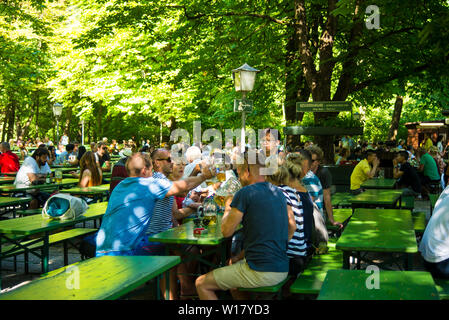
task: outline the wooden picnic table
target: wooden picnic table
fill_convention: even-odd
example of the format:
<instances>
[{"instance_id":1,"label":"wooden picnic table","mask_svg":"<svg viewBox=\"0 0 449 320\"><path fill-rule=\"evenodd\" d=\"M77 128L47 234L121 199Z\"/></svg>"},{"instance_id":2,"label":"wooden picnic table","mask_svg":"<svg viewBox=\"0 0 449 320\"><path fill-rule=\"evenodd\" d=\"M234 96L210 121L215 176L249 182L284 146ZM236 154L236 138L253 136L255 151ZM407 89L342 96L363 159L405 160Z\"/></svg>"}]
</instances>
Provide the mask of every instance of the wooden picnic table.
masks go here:
<instances>
[{"instance_id":1,"label":"wooden picnic table","mask_svg":"<svg viewBox=\"0 0 449 320\"><path fill-rule=\"evenodd\" d=\"M405 254L405 268L409 270L412 266L413 257L412 255L418 251L412 217L410 210L390 209L379 209L357 208L351 218L351 219L336 244L336 250L343 250L343 269L349 269L349 259L354 251L358 257L358 268L360 261L360 252L372 252L401 253Z\"/></svg>"},{"instance_id":2,"label":"wooden picnic table","mask_svg":"<svg viewBox=\"0 0 449 320\"><path fill-rule=\"evenodd\" d=\"M395 208L401 206L401 200L402 190L371 189L369 189L357 195L352 195L345 200L351 203L352 208L372 206L387 208Z\"/></svg>"},{"instance_id":3,"label":"wooden picnic table","mask_svg":"<svg viewBox=\"0 0 449 320\"><path fill-rule=\"evenodd\" d=\"M419 271L386 271L382 270L378 273L379 277L379 288L373 287L374 283L369 278L373 273L368 273L364 270L329 270L325 278L319 295L317 300L438 300L439 298L435 283L430 273Z\"/></svg>"},{"instance_id":4,"label":"wooden picnic table","mask_svg":"<svg viewBox=\"0 0 449 320\"><path fill-rule=\"evenodd\" d=\"M369 189L393 189L396 183L396 179L392 179L382 178L383 179L376 178L372 178L374 179L369 179L364 182L361 186L362 188Z\"/></svg>"},{"instance_id":5,"label":"wooden picnic table","mask_svg":"<svg viewBox=\"0 0 449 320\"><path fill-rule=\"evenodd\" d=\"M50 167L52 170L53 171L56 169L60 169L64 172L68 172L73 171L80 168L76 165L50 165Z\"/></svg>"},{"instance_id":6,"label":"wooden picnic table","mask_svg":"<svg viewBox=\"0 0 449 320\"><path fill-rule=\"evenodd\" d=\"M185 247L180 245L196 245L207 246L209 250L198 255L189 252L183 260L185 262L196 260L215 268L226 265L226 243L229 238L225 238L221 232L221 222L222 216L217 214L217 224L208 226L208 233L203 235L194 235L193 231L195 227L193 221L186 222L179 226L157 234L149 236L149 241L156 242L160 242L166 244L166 250L168 255L170 249L176 249L184 252ZM218 266L202 258L208 255L215 254L215 253L220 255L220 261Z\"/></svg>"},{"instance_id":7,"label":"wooden picnic table","mask_svg":"<svg viewBox=\"0 0 449 320\"><path fill-rule=\"evenodd\" d=\"M15 177L17 173L18 172L10 172L8 173L2 173L3 176L10 177Z\"/></svg>"},{"instance_id":8,"label":"wooden picnic table","mask_svg":"<svg viewBox=\"0 0 449 320\"><path fill-rule=\"evenodd\" d=\"M75 196L90 197L95 201L101 200L107 196L109 192L110 186L109 184L102 184L102 185L90 187L80 188L82 187L75 187L67 189L60 190L61 193L68 193Z\"/></svg>"},{"instance_id":9,"label":"wooden picnic table","mask_svg":"<svg viewBox=\"0 0 449 320\"><path fill-rule=\"evenodd\" d=\"M102 174L104 178L110 178L111 176L111 172L103 172ZM68 173L63 173L63 178L75 178L75 177ZM76 171L79 175L79 171L80 170Z\"/></svg>"},{"instance_id":10,"label":"wooden picnic table","mask_svg":"<svg viewBox=\"0 0 449 320\"><path fill-rule=\"evenodd\" d=\"M4 177L0 177L0 185L9 184L10 184L14 183L15 179L15 177L11 176L2 176Z\"/></svg>"},{"instance_id":11,"label":"wooden picnic table","mask_svg":"<svg viewBox=\"0 0 449 320\"><path fill-rule=\"evenodd\" d=\"M31 251L30 252L42 259L44 273L48 271L49 247L49 240L50 232L61 228L73 226L76 224L91 220L97 219L102 217L106 211L108 202L102 202L89 205L89 207L84 214L72 220L64 220L45 218L38 214L25 217L0 221L0 240L4 240L9 243L14 244L18 247L26 249L26 247L43 240L43 254L41 255L35 252ZM39 235L33 242L29 242L24 246L21 242L26 236ZM0 266L3 255L0 245ZM0 273L0 290L1 288L1 271Z\"/></svg>"},{"instance_id":12,"label":"wooden picnic table","mask_svg":"<svg viewBox=\"0 0 449 320\"><path fill-rule=\"evenodd\" d=\"M27 197L0 197L0 206L1 208L13 206L12 213L13 211L13 217L15 218L16 216L15 211L15 207L19 205L22 206L29 203L32 199L33 198ZM11 211L12 210L6 210L0 213L2 215L7 213Z\"/></svg>"},{"instance_id":13,"label":"wooden picnic table","mask_svg":"<svg viewBox=\"0 0 449 320\"><path fill-rule=\"evenodd\" d=\"M166 273L167 284L169 279L168 271L180 263L180 257L176 256L103 256L82 261L59 269L52 272L48 276L41 278L7 293L0 295L0 300L112 300L122 297L153 278L157 278L159 284L161 274Z\"/></svg>"},{"instance_id":14,"label":"wooden picnic table","mask_svg":"<svg viewBox=\"0 0 449 320\"><path fill-rule=\"evenodd\" d=\"M32 185L28 187L21 188L17 188L14 184L2 185L0 185L0 193L10 193L14 194L19 193L24 193L30 190L38 189L39 190L55 190L71 186L78 184L78 179L62 179L62 183L53 183L47 184L47 183L36 185Z\"/></svg>"}]
</instances>

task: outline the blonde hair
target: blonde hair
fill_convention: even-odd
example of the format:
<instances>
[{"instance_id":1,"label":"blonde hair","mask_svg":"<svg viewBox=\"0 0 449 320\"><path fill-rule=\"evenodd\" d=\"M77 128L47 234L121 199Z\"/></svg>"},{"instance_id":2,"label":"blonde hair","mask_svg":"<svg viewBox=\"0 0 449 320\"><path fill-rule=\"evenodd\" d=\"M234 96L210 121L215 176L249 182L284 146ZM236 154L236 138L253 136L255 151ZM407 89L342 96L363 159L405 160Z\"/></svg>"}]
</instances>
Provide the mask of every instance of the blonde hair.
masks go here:
<instances>
[{"instance_id":1,"label":"blonde hair","mask_svg":"<svg viewBox=\"0 0 449 320\"><path fill-rule=\"evenodd\" d=\"M267 176L267 180L272 183L278 185L286 185L291 180L295 180L301 181L304 176L303 169L303 162L305 159L301 154L293 153L289 153L285 159L280 162L277 170L272 176Z\"/></svg>"}]
</instances>

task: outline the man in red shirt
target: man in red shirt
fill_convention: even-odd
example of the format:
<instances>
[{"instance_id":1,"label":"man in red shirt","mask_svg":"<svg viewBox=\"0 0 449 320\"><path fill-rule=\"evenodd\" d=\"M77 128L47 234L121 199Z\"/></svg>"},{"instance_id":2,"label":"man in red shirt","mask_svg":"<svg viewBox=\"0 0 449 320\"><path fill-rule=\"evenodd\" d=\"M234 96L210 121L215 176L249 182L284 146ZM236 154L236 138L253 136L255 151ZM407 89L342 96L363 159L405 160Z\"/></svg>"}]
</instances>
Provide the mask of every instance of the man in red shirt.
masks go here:
<instances>
[{"instance_id":1,"label":"man in red shirt","mask_svg":"<svg viewBox=\"0 0 449 320\"><path fill-rule=\"evenodd\" d=\"M0 155L0 165L1 169L0 172L3 173L17 172L19 170L20 166L19 160L18 156L10 151L10 144L7 142L2 142L0 145L0 151L2 152Z\"/></svg>"}]
</instances>

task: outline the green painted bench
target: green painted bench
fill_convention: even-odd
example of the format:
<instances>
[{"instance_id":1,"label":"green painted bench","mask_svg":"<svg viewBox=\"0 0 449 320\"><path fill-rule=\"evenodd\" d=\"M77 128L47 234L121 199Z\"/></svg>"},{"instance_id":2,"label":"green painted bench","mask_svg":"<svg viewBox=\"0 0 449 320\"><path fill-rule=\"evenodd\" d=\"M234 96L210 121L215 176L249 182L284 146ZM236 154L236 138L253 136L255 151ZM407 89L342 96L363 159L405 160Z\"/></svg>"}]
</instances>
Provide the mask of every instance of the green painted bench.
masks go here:
<instances>
[{"instance_id":1,"label":"green painted bench","mask_svg":"<svg viewBox=\"0 0 449 320\"><path fill-rule=\"evenodd\" d=\"M352 209L350 208L336 208L338 209L333 209L333 212L334 220L343 223L344 225L347 221L352 215ZM340 231L339 227L331 225L328 220L327 222L326 220L326 227L328 230L335 231Z\"/></svg>"},{"instance_id":2,"label":"green painted bench","mask_svg":"<svg viewBox=\"0 0 449 320\"><path fill-rule=\"evenodd\" d=\"M75 247L77 247L70 241L94 233L98 231L97 229L83 228L74 228L72 229L63 231L58 233L52 234L49 237L49 245L54 245L62 242L64 245L64 265L68 265L68 244L70 244ZM25 272L28 273L28 251L21 247L19 247L14 244L10 244L2 247L2 254L3 258L14 257L18 255L25 254ZM43 240L38 241L34 240L27 240L21 243L26 244L29 251L42 250L44 246ZM14 270L17 270L16 264L16 260L14 258ZM17 240L19 237L16 237Z\"/></svg>"},{"instance_id":3,"label":"green painted bench","mask_svg":"<svg viewBox=\"0 0 449 320\"><path fill-rule=\"evenodd\" d=\"M449 300L449 279L444 279L434 278L434 280L437 290L439 294L440 300Z\"/></svg>"},{"instance_id":4,"label":"green painted bench","mask_svg":"<svg viewBox=\"0 0 449 320\"><path fill-rule=\"evenodd\" d=\"M38 208L36 209L30 209L16 210L16 214L21 217L26 216L37 214L42 214L42 208Z\"/></svg>"},{"instance_id":5,"label":"green painted bench","mask_svg":"<svg viewBox=\"0 0 449 320\"><path fill-rule=\"evenodd\" d=\"M29 283L6 293L0 294L0 300L111 300L125 297L136 289L152 279L157 279L158 288L160 278L163 273L168 280L168 271L181 262L180 256L102 256L81 261L53 271L44 276Z\"/></svg>"},{"instance_id":6,"label":"green painted bench","mask_svg":"<svg viewBox=\"0 0 449 320\"><path fill-rule=\"evenodd\" d=\"M413 196L403 196L401 202L401 209L408 209L413 210L414 208L414 200L415 200Z\"/></svg>"},{"instance_id":7,"label":"green painted bench","mask_svg":"<svg viewBox=\"0 0 449 320\"><path fill-rule=\"evenodd\" d=\"M276 293L276 296L277 300L282 300L282 289L284 285L288 282L291 277L287 275L287 278L279 283L273 286L269 286L254 288L240 288L237 290L242 291L248 292L265 293Z\"/></svg>"},{"instance_id":8,"label":"green painted bench","mask_svg":"<svg viewBox=\"0 0 449 320\"><path fill-rule=\"evenodd\" d=\"M351 195L350 193L346 192L338 192L331 195L331 202L333 207L349 207L352 205L351 204L348 200L348 199Z\"/></svg>"},{"instance_id":9,"label":"green painted bench","mask_svg":"<svg viewBox=\"0 0 449 320\"><path fill-rule=\"evenodd\" d=\"M424 232L427 224L426 217L426 213L424 212L412 212L412 219L414 227L415 232L422 233Z\"/></svg>"},{"instance_id":10,"label":"green painted bench","mask_svg":"<svg viewBox=\"0 0 449 320\"><path fill-rule=\"evenodd\" d=\"M328 270L335 269L342 269L343 254L341 250L336 250L334 241L328 243L329 252L326 254L313 256L313 257L304 271L295 281L290 287L290 293L303 294L318 295Z\"/></svg>"},{"instance_id":11,"label":"green painted bench","mask_svg":"<svg viewBox=\"0 0 449 320\"><path fill-rule=\"evenodd\" d=\"M428 197L429 195L430 207L430 215L432 215L434 207L439 197L439 194L429 194Z\"/></svg>"}]
</instances>

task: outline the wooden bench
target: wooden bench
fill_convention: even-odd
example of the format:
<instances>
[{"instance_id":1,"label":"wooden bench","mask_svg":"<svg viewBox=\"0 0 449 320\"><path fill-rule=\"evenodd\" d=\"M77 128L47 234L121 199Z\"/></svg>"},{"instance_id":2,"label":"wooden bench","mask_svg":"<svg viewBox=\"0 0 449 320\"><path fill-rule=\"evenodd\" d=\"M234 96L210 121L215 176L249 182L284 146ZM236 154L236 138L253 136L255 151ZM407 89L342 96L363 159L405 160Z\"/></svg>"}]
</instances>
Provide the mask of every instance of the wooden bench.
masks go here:
<instances>
[{"instance_id":1,"label":"wooden bench","mask_svg":"<svg viewBox=\"0 0 449 320\"><path fill-rule=\"evenodd\" d=\"M433 213L433 210L438 199L439 198L439 194L429 194L428 197L429 195L430 207L430 215L434 214Z\"/></svg>"},{"instance_id":2,"label":"wooden bench","mask_svg":"<svg viewBox=\"0 0 449 320\"><path fill-rule=\"evenodd\" d=\"M97 229L83 228L74 228L72 229L53 234L49 236L49 245L54 245L62 242L64 246L64 265L68 265L68 244L70 244L76 248L75 244L71 240L77 239L84 236L94 233L98 231ZM29 251L42 250L44 246L43 241L30 240L26 240L21 244L27 245L28 250L25 249L14 244L7 245L2 248L2 252L3 258L14 257L18 255L25 254L25 272L28 273L28 257ZM14 259L14 270L17 270L16 259Z\"/></svg>"},{"instance_id":3,"label":"wooden bench","mask_svg":"<svg viewBox=\"0 0 449 320\"><path fill-rule=\"evenodd\" d=\"M442 300L449 300L449 279L446 279L434 278L434 281L441 301Z\"/></svg>"},{"instance_id":4,"label":"wooden bench","mask_svg":"<svg viewBox=\"0 0 449 320\"><path fill-rule=\"evenodd\" d=\"M408 209L413 210L414 208L414 200L415 200L413 196L403 196L401 200L401 209Z\"/></svg>"},{"instance_id":5,"label":"wooden bench","mask_svg":"<svg viewBox=\"0 0 449 320\"><path fill-rule=\"evenodd\" d=\"M351 203L347 200L351 195L350 193L346 192L339 192L332 194L331 199L332 205L334 208L341 207L351 207Z\"/></svg>"},{"instance_id":6,"label":"wooden bench","mask_svg":"<svg viewBox=\"0 0 449 320\"><path fill-rule=\"evenodd\" d=\"M350 208L340 208L336 209L333 209L333 212L334 220L340 222L345 226L349 220L352 215L352 209ZM331 235L334 235L338 237L340 236L342 231L343 231L344 226L341 230L338 226L331 225L329 221L326 221L326 227L328 231L331 231Z\"/></svg>"},{"instance_id":7,"label":"wooden bench","mask_svg":"<svg viewBox=\"0 0 449 320\"><path fill-rule=\"evenodd\" d=\"M24 216L32 215L37 214L42 214L42 208L39 208L35 209L26 209L16 210L16 214L23 217Z\"/></svg>"},{"instance_id":8,"label":"wooden bench","mask_svg":"<svg viewBox=\"0 0 449 320\"><path fill-rule=\"evenodd\" d=\"M327 254L314 256L304 271L295 281L290 287L290 292L292 293L301 294L318 295L328 270L335 269L342 269L343 253L339 250L335 250L335 242L328 242L329 251Z\"/></svg>"},{"instance_id":9,"label":"wooden bench","mask_svg":"<svg viewBox=\"0 0 449 320\"><path fill-rule=\"evenodd\" d=\"M159 286L160 276L165 273L166 279L170 279L167 272L181 262L180 256L102 256L81 261L53 271L47 275L6 293L0 294L0 300L112 300L126 296L137 288L149 281L156 278Z\"/></svg>"},{"instance_id":10,"label":"wooden bench","mask_svg":"<svg viewBox=\"0 0 449 320\"><path fill-rule=\"evenodd\" d=\"M419 233L423 233L425 230L427 224L426 217L426 213L424 212L412 212L412 218L415 232Z\"/></svg>"},{"instance_id":11,"label":"wooden bench","mask_svg":"<svg viewBox=\"0 0 449 320\"><path fill-rule=\"evenodd\" d=\"M282 290L283 286L287 283L291 276L287 276L286 279L277 284L273 286L269 286L254 288L240 288L237 290L242 291L248 292L267 293L275 293L276 295L276 299L278 300L282 300Z\"/></svg>"}]
</instances>

